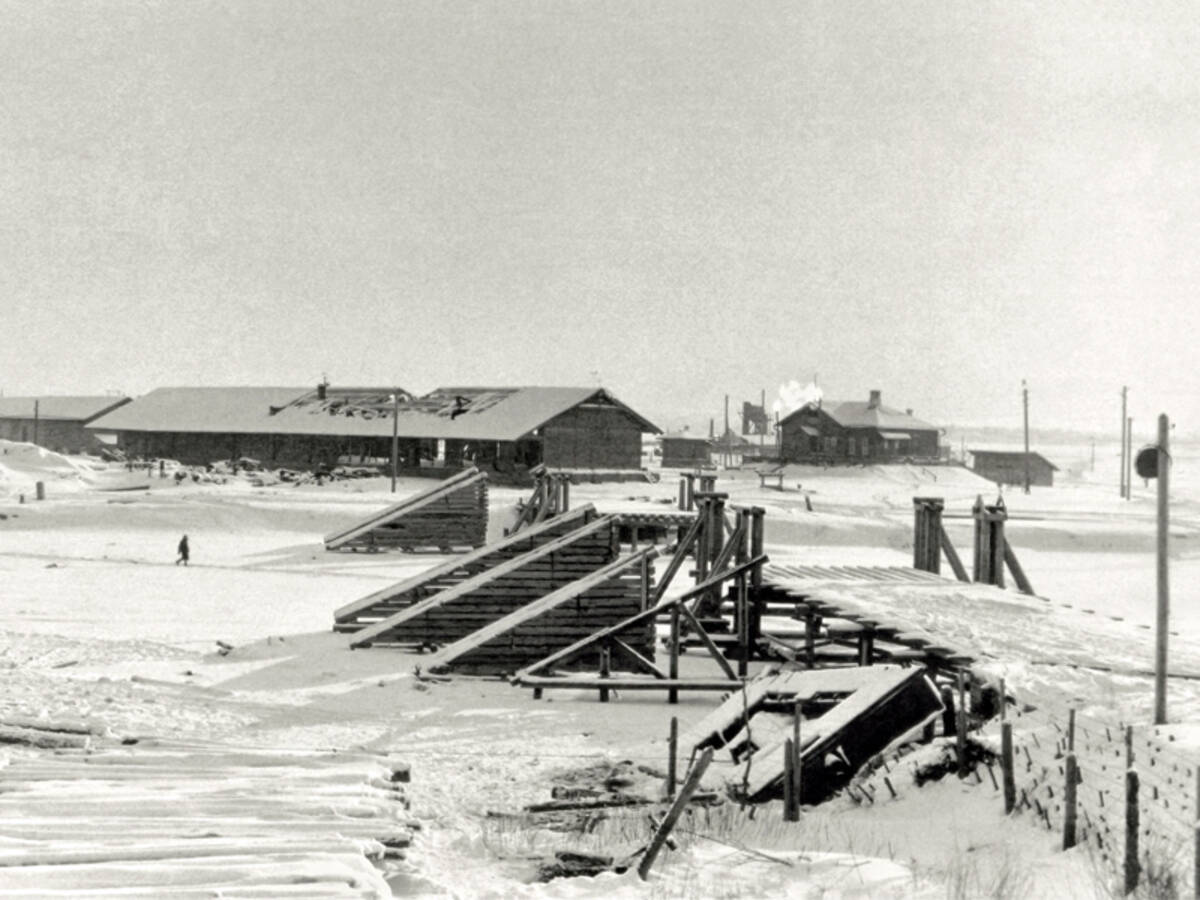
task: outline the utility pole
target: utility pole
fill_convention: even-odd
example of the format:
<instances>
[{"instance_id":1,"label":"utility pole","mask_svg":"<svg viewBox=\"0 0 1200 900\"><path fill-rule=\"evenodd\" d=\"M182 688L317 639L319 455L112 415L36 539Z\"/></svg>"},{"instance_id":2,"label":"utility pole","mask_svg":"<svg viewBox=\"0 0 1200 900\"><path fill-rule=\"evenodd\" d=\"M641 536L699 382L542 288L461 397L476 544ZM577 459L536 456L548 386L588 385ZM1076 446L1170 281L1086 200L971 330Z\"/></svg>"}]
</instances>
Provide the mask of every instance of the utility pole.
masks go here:
<instances>
[{"instance_id":1,"label":"utility pole","mask_svg":"<svg viewBox=\"0 0 1200 900\"><path fill-rule=\"evenodd\" d=\"M732 453L730 445L729 416L729 395L726 393L724 408L724 430L722 438L723 447L722 454L722 461L725 466L731 466L731 461Z\"/></svg>"},{"instance_id":2,"label":"utility pole","mask_svg":"<svg viewBox=\"0 0 1200 900\"><path fill-rule=\"evenodd\" d=\"M1127 500L1131 499L1132 489L1133 460L1132 457L1132 429L1133 417L1128 417L1126 425L1126 446L1124 455L1126 467L1125 478L1125 497Z\"/></svg>"},{"instance_id":3,"label":"utility pole","mask_svg":"<svg viewBox=\"0 0 1200 900\"><path fill-rule=\"evenodd\" d=\"M1169 607L1168 557L1169 527L1169 474L1171 460L1169 450L1169 421L1166 413L1158 416L1158 439L1156 464L1157 486L1157 567L1156 571L1157 593L1156 626L1155 679L1155 725L1167 723L1166 701Z\"/></svg>"},{"instance_id":4,"label":"utility pole","mask_svg":"<svg viewBox=\"0 0 1200 900\"><path fill-rule=\"evenodd\" d=\"M1029 456L1030 452L1029 431L1029 397L1028 388L1026 382L1022 380L1023 401L1024 435L1024 494L1030 494L1030 461Z\"/></svg>"},{"instance_id":5,"label":"utility pole","mask_svg":"<svg viewBox=\"0 0 1200 900\"><path fill-rule=\"evenodd\" d=\"M1120 473L1120 498L1126 498L1126 483L1125 479L1126 473L1126 432L1127 422L1126 411L1128 386L1123 386L1121 390L1121 450Z\"/></svg>"},{"instance_id":6,"label":"utility pole","mask_svg":"<svg viewBox=\"0 0 1200 900\"><path fill-rule=\"evenodd\" d=\"M763 418L763 426L760 432L760 456L762 450L765 446L766 414L765 405L765 389L763 389L761 393L761 407Z\"/></svg>"},{"instance_id":7,"label":"utility pole","mask_svg":"<svg viewBox=\"0 0 1200 900\"><path fill-rule=\"evenodd\" d=\"M395 494L397 481L398 465L398 420L400 400L400 389L396 387L393 396L393 421L391 455L391 493Z\"/></svg>"}]
</instances>

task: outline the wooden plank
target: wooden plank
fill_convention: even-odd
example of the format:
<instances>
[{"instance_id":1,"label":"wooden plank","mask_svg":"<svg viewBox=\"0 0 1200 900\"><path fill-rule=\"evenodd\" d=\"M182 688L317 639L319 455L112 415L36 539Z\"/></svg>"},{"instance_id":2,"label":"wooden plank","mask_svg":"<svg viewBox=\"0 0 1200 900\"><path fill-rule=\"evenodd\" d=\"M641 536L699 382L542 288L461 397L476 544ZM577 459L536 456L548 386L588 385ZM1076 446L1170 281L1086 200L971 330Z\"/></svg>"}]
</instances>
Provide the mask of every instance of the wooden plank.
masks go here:
<instances>
[{"instance_id":1,"label":"wooden plank","mask_svg":"<svg viewBox=\"0 0 1200 900\"><path fill-rule=\"evenodd\" d=\"M325 535L324 540L327 550L335 549L354 537L371 530L386 520L424 508L449 494L476 482L487 479L485 475L477 469L472 468L436 484L430 488L376 513L348 528Z\"/></svg>"},{"instance_id":2,"label":"wooden plank","mask_svg":"<svg viewBox=\"0 0 1200 900\"><path fill-rule=\"evenodd\" d=\"M438 578L451 576L456 572L476 566L485 566L490 557L507 551L527 541L535 542L565 529L577 527L596 512L590 503L534 528L527 529L480 548L471 553L451 560L427 570L404 581L372 593L335 611L335 621L342 621L363 610L368 609L380 602L409 593Z\"/></svg>"},{"instance_id":3,"label":"wooden plank","mask_svg":"<svg viewBox=\"0 0 1200 900\"><path fill-rule=\"evenodd\" d=\"M769 557L763 554L748 561L717 573L688 590L677 599L682 602L704 593L726 581L731 579L744 572L748 572L756 566L767 561Z\"/></svg>"},{"instance_id":4,"label":"wooden plank","mask_svg":"<svg viewBox=\"0 0 1200 900\"><path fill-rule=\"evenodd\" d=\"M643 557L652 559L659 554L656 548L650 547L626 556L546 596L525 605L506 616L440 650L430 662L428 667L432 672L442 667L449 667L454 661L488 641L501 635L526 622L543 614L618 575L624 570L641 563Z\"/></svg>"},{"instance_id":5,"label":"wooden plank","mask_svg":"<svg viewBox=\"0 0 1200 900\"><path fill-rule=\"evenodd\" d=\"M490 568L414 604L360 631L349 645L353 648L369 644L371 640L383 633L394 630L411 621L453 601L463 599L475 591L507 574L514 573L536 560L542 559L591 535L600 533L613 527L611 517L601 517L567 534Z\"/></svg>"},{"instance_id":6,"label":"wooden plank","mask_svg":"<svg viewBox=\"0 0 1200 900\"><path fill-rule=\"evenodd\" d=\"M603 684L595 676L577 675L545 676L518 674L512 678L512 684L523 687L592 690L604 687L614 690L688 690L722 692L737 690L741 683L733 684L724 679L683 678L667 679L626 677L610 678Z\"/></svg>"},{"instance_id":7,"label":"wooden plank","mask_svg":"<svg viewBox=\"0 0 1200 900\"><path fill-rule=\"evenodd\" d=\"M689 621L693 629L711 655L717 662L728 679L735 682L739 680L723 654L719 650L703 626L682 600L678 605L681 612Z\"/></svg>"}]
</instances>

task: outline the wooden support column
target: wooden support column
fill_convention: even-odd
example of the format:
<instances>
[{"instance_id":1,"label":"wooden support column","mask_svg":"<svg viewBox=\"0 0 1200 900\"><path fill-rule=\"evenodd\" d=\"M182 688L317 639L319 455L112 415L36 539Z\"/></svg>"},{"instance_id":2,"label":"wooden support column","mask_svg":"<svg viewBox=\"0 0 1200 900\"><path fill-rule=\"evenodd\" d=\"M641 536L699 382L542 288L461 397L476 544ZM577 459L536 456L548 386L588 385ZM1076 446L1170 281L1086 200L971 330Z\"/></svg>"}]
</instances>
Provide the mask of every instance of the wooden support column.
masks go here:
<instances>
[{"instance_id":1,"label":"wooden support column","mask_svg":"<svg viewBox=\"0 0 1200 900\"><path fill-rule=\"evenodd\" d=\"M1006 509L1002 501L994 505L987 505L977 502L974 512L976 529L975 548L975 565L974 580L979 583L991 584L1000 587L1004 587L1005 546L1004 525L1007 518Z\"/></svg>"},{"instance_id":2,"label":"wooden support column","mask_svg":"<svg viewBox=\"0 0 1200 900\"><path fill-rule=\"evenodd\" d=\"M739 643L738 664L738 676L744 679L748 672L748 663L752 652L751 641L751 626L746 573L741 573L735 578L736 590L736 605Z\"/></svg>"},{"instance_id":3,"label":"wooden support column","mask_svg":"<svg viewBox=\"0 0 1200 900\"><path fill-rule=\"evenodd\" d=\"M914 560L913 567L918 570L940 574L942 522L944 503L943 498L923 497L914 497Z\"/></svg>"},{"instance_id":4,"label":"wooden support column","mask_svg":"<svg viewBox=\"0 0 1200 900\"><path fill-rule=\"evenodd\" d=\"M805 618L805 659L806 669L815 669L815 647L816 633L819 627L820 618L811 605L806 605Z\"/></svg>"},{"instance_id":5,"label":"wooden support column","mask_svg":"<svg viewBox=\"0 0 1200 900\"><path fill-rule=\"evenodd\" d=\"M600 649L599 660L599 677L602 683L610 677L611 673L611 649L608 643L604 643ZM600 702L607 703L609 700L609 689L602 686L599 690L599 698Z\"/></svg>"},{"instance_id":6,"label":"wooden support column","mask_svg":"<svg viewBox=\"0 0 1200 900\"><path fill-rule=\"evenodd\" d=\"M670 620L669 677L673 684L678 680L679 672L679 648L681 637L679 604L675 603L671 608ZM668 691L668 704L678 704L678 690L672 686Z\"/></svg>"}]
</instances>

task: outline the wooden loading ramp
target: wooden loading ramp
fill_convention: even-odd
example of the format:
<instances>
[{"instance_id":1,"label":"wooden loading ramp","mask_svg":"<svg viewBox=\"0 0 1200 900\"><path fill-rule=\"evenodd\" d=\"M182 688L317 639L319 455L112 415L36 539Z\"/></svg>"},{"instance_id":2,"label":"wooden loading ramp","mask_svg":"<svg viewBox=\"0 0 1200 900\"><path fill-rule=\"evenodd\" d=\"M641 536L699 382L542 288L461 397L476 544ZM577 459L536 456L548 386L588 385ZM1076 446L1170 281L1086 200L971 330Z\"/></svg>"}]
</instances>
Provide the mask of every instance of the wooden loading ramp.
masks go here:
<instances>
[{"instance_id":1,"label":"wooden loading ramp","mask_svg":"<svg viewBox=\"0 0 1200 900\"><path fill-rule=\"evenodd\" d=\"M595 518L597 514L593 506L588 504L463 555L456 557L397 584L391 585L337 609L334 614L334 631L355 632L376 623L424 598L434 594L489 568L570 532Z\"/></svg>"},{"instance_id":2,"label":"wooden loading ramp","mask_svg":"<svg viewBox=\"0 0 1200 900\"><path fill-rule=\"evenodd\" d=\"M456 547L479 547L486 542L488 511L487 476L474 467L442 481L423 491L372 515L347 528L324 536L325 550L350 549L354 550L423 549L447 551Z\"/></svg>"},{"instance_id":3,"label":"wooden loading ramp","mask_svg":"<svg viewBox=\"0 0 1200 900\"><path fill-rule=\"evenodd\" d=\"M605 623L621 623L642 606L649 591L650 563L659 553L654 547L630 553L540 598L527 603L438 651L427 665L432 672L454 668L489 674L510 673L557 650L574 645L579 638L590 634ZM625 625L616 635L631 654L643 658L654 655L654 631L651 621ZM605 587L617 587L615 596Z\"/></svg>"},{"instance_id":4,"label":"wooden loading ramp","mask_svg":"<svg viewBox=\"0 0 1200 900\"><path fill-rule=\"evenodd\" d=\"M614 523L610 517L600 517L515 556L504 560L408 606L357 632L350 644L352 648L366 647L382 640L391 643L421 645L442 645L468 635L481 625L594 571L612 560L615 555L612 544Z\"/></svg>"}]
</instances>

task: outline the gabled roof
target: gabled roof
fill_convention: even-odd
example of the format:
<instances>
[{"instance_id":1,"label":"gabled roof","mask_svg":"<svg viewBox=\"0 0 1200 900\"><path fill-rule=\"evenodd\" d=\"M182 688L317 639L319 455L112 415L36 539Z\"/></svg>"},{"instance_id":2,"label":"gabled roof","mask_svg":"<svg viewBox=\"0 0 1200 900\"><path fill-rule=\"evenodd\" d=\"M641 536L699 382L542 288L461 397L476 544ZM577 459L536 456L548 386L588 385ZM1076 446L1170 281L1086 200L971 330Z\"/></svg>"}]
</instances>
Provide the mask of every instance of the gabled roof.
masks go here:
<instances>
[{"instance_id":1,"label":"gabled roof","mask_svg":"<svg viewBox=\"0 0 1200 900\"><path fill-rule=\"evenodd\" d=\"M881 404L873 406L868 401L824 401L817 407L844 428L868 428L892 431L938 431L936 426L904 412ZM781 425L803 412L814 408L814 404L807 404L789 413L781 422Z\"/></svg>"},{"instance_id":2,"label":"gabled roof","mask_svg":"<svg viewBox=\"0 0 1200 900\"><path fill-rule=\"evenodd\" d=\"M968 449L969 453L978 461L1011 464L1023 464L1025 455L1024 451L1000 450L981 450ZM1058 467L1039 453L1031 450L1029 454L1030 461L1039 460L1058 472Z\"/></svg>"},{"instance_id":3,"label":"gabled roof","mask_svg":"<svg viewBox=\"0 0 1200 900\"><path fill-rule=\"evenodd\" d=\"M284 406L312 389L308 387L168 387L156 389L89 424L89 428L106 431L123 431L229 433L260 433L266 430L271 406Z\"/></svg>"},{"instance_id":4,"label":"gabled roof","mask_svg":"<svg viewBox=\"0 0 1200 900\"><path fill-rule=\"evenodd\" d=\"M423 396L400 404L396 430L399 437L409 438L514 441L529 434L563 413L578 406L593 405L615 407L623 411L646 432L657 433L661 430L601 388L523 387L441 387ZM353 410L333 410L315 400L315 393L299 399L272 417L269 429L274 432L308 434L331 434L351 436L390 436L392 432L392 410L385 407L372 416ZM331 387L328 397L337 393Z\"/></svg>"},{"instance_id":5,"label":"gabled roof","mask_svg":"<svg viewBox=\"0 0 1200 900\"><path fill-rule=\"evenodd\" d=\"M326 435L350 437L390 437L393 432L393 404L390 400L391 388L328 388L323 399L312 388L162 388L95 422L91 427L108 430ZM538 387L498 388L441 388L417 399L402 393L396 425L397 436L407 438L516 441L571 408L590 405L617 407L637 422L643 430L656 433L660 430L603 389Z\"/></svg>"},{"instance_id":6,"label":"gabled roof","mask_svg":"<svg viewBox=\"0 0 1200 900\"><path fill-rule=\"evenodd\" d=\"M47 420L68 420L85 422L129 402L129 397L109 396L54 396L22 397L0 397L0 419L32 419L34 415L34 405L37 401L37 418Z\"/></svg>"}]
</instances>

